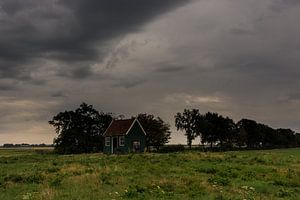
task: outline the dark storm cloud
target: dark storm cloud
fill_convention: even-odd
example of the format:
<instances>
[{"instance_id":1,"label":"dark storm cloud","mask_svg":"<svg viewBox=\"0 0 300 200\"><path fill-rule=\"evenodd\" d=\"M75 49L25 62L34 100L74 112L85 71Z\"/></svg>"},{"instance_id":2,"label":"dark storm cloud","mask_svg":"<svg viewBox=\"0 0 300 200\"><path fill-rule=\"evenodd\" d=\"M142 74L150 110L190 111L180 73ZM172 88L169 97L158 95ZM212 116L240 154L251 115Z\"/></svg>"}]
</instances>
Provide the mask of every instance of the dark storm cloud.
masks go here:
<instances>
[{"instance_id":1,"label":"dark storm cloud","mask_svg":"<svg viewBox=\"0 0 300 200\"><path fill-rule=\"evenodd\" d=\"M54 136L52 128L46 122L59 111L75 109L82 101L93 105L101 110L118 114L124 114L129 117L141 112L145 112L160 116L170 124L175 132L173 114L187 108L198 108L203 112L212 111L231 117L235 120L250 118L275 127L287 127L299 131L300 107L299 93L300 83L300 28L296 24L296 20L300 18L300 0L253 0L249 1L233 0L192 0L188 2L183 0L22 0L0 0L0 110L2 114L0 118L0 139L21 142L18 135L24 135L32 141L36 138L47 138L46 142L51 142ZM174 143L184 143L186 138L182 138ZM172 137L176 139L180 134L173 133Z\"/></svg>"},{"instance_id":2,"label":"dark storm cloud","mask_svg":"<svg viewBox=\"0 0 300 200\"><path fill-rule=\"evenodd\" d=\"M128 33L138 31L141 26L155 17L179 5L188 2L184 0L109 0L59 0L55 1L43 0L30 0L26 1L16 0L0 0L0 76L19 79L25 73L30 73L31 69L23 71L24 67L39 59L48 59L66 62L73 67L65 67L67 77L82 78L86 77L90 75L89 69L85 70L83 68L88 66L92 61L102 60L107 53L108 49L103 48L108 45L110 40L123 36Z\"/></svg>"},{"instance_id":3,"label":"dark storm cloud","mask_svg":"<svg viewBox=\"0 0 300 200\"><path fill-rule=\"evenodd\" d=\"M88 77L92 75L93 75L93 73L90 66L84 66L86 65L80 66L80 65L74 69L70 70L66 70L69 69L66 67L62 68L57 71L57 75L63 77L65 77L73 79L83 79Z\"/></svg>"},{"instance_id":4,"label":"dark storm cloud","mask_svg":"<svg viewBox=\"0 0 300 200\"><path fill-rule=\"evenodd\" d=\"M270 8L274 11L279 12L283 11L284 9L293 8L291 7L296 6L300 5L300 4L299 0L274 0L273 3Z\"/></svg>"}]
</instances>

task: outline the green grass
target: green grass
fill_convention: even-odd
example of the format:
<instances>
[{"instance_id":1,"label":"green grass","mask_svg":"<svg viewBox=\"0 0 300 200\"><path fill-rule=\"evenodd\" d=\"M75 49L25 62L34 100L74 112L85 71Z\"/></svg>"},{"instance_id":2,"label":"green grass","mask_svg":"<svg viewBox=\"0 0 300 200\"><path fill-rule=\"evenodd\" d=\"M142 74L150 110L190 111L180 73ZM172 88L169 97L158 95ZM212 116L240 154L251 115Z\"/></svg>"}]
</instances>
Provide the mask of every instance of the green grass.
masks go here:
<instances>
[{"instance_id":1,"label":"green grass","mask_svg":"<svg viewBox=\"0 0 300 200\"><path fill-rule=\"evenodd\" d=\"M74 199L85 199L89 200L98 199L214 199L234 199L238 200L249 199L300 199L300 149L253 151L214 153L190 152L163 154L140 154L118 155L91 154L73 155L55 155L49 150L21 149L0 149L0 199L6 200L13 199L63 199L67 200Z\"/></svg>"}]
</instances>

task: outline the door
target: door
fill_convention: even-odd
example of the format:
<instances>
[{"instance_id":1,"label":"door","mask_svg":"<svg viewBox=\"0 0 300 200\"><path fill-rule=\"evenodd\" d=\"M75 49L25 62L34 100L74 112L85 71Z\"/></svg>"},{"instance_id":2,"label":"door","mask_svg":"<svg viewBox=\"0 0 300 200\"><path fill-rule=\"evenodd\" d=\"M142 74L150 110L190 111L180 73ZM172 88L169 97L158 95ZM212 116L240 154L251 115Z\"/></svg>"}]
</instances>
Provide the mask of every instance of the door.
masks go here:
<instances>
[{"instance_id":1,"label":"door","mask_svg":"<svg viewBox=\"0 0 300 200\"><path fill-rule=\"evenodd\" d=\"M133 141L132 148L134 153L135 152L140 152L141 151L140 142L141 141Z\"/></svg>"},{"instance_id":2,"label":"door","mask_svg":"<svg viewBox=\"0 0 300 200\"><path fill-rule=\"evenodd\" d=\"M113 153L116 153L118 146L118 141L117 137L114 137L113 140Z\"/></svg>"}]
</instances>

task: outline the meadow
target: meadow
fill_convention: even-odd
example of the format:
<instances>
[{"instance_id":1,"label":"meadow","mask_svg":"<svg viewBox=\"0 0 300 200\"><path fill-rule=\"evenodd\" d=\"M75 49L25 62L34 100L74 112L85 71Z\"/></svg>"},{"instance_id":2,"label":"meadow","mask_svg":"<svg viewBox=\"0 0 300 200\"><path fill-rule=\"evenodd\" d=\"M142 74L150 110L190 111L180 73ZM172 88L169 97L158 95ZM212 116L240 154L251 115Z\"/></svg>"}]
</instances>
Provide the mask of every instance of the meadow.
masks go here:
<instances>
[{"instance_id":1,"label":"meadow","mask_svg":"<svg viewBox=\"0 0 300 200\"><path fill-rule=\"evenodd\" d=\"M16 199L51 200L62 199L68 200L125 199L209 199L213 200L230 199L242 200L247 199L283 199L300 200L300 149L229 152L215 153L209 152L189 151L177 153L154 154L154 153L120 155L90 154L70 155L57 155L48 149L0 149L0 200Z\"/></svg>"}]
</instances>

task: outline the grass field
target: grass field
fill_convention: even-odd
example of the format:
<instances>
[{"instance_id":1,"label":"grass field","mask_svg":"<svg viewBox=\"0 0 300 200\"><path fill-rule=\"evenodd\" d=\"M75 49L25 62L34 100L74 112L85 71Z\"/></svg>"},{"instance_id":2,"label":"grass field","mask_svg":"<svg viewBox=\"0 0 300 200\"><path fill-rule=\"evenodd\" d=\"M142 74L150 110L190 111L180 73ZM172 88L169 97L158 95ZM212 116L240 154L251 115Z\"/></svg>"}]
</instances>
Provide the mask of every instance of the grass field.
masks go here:
<instances>
[{"instance_id":1,"label":"grass field","mask_svg":"<svg viewBox=\"0 0 300 200\"><path fill-rule=\"evenodd\" d=\"M19 199L79 199L177 199L295 199L300 200L300 149L234 152L216 153L189 152L165 154L107 155L100 154L66 155L56 155L47 150L21 149L0 149L0 200Z\"/></svg>"}]
</instances>

